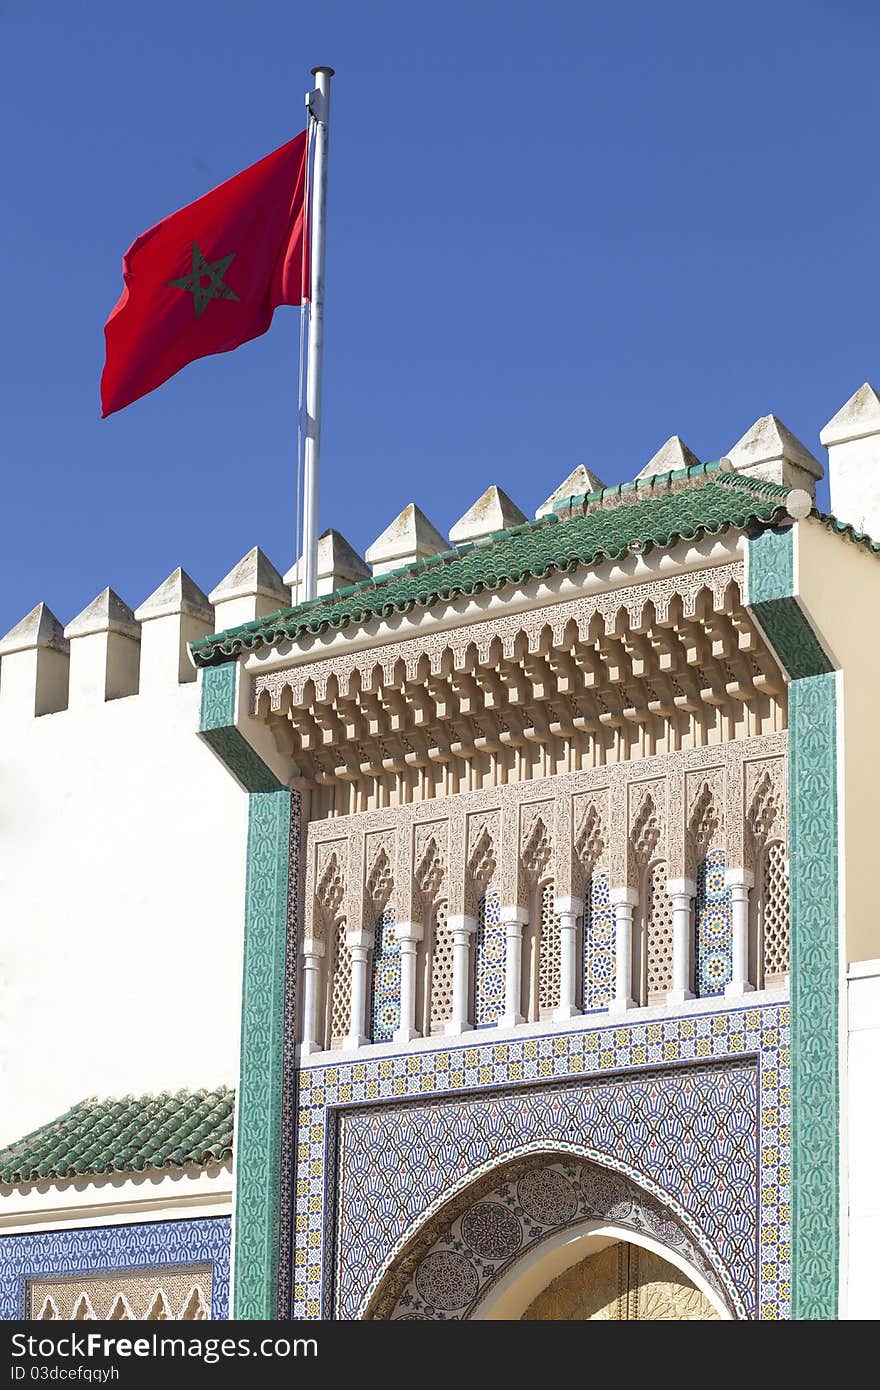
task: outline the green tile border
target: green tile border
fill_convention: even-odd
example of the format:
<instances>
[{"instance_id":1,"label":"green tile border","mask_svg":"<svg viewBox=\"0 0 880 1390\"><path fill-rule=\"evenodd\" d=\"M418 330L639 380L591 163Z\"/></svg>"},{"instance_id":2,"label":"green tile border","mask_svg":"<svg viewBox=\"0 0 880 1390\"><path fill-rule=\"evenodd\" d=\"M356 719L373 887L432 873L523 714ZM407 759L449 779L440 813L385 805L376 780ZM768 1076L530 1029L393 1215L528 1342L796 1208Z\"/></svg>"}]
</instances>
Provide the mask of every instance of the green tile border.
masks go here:
<instances>
[{"instance_id":1,"label":"green tile border","mask_svg":"<svg viewBox=\"0 0 880 1390\"><path fill-rule=\"evenodd\" d=\"M239 730L235 727L237 662L233 660L221 665L204 669L202 680L200 734L243 787L250 792L266 792L280 790L281 784Z\"/></svg>"},{"instance_id":2,"label":"green tile border","mask_svg":"<svg viewBox=\"0 0 880 1390\"><path fill-rule=\"evenodd\" d=\"M203 671L200 734L249 794L242 994L240 1073L236 1121L234 1239L232 1316L239 1319L274 1320L277 1314L280 1216L280 1170L283 1082L283 1038L290 837L292 798L235 726L237 666L235 661Z\"/></svg>"},{"instance_id":3,"label":"green tile border","mask_svg":"<svg viewBox=\"0 0 880 1390\"><path fill-rule=\"evenodd\" d=\"M791 903L793 1283L792 1317L801 1320L837 1320L838 1314L840 1193L839 1180L839 1028L837 729L837 676L795 595L793 527L765 531L749 541L748 595L750 607L789 674L789 786Z\"/></svg>"},{"instance_id":4,"label":"green tile border","mask_svg":"<svg viewBox=\"0 0 880 1390\"><path fill-rule=\"evenodd\" d=\"M793 681L789 692L789 790L791 913L793 1282L792 1317L803 1320L838 1319L839 1233L840 1207L839 1191L838 886L837 844L838 834L836 720L836 674L832 672Z\"/></svg>"},{"instance_id":5,"label":"green tile border","mask_svg":"<svg viewBox=\"0 0 880 1390\"><path fill-rule=\"evenodd\" d=\"M749 543L749 601L753 612L792 680L832 671L833 667L794 594L793 527L771 528L752 538Z\"/></svg>"},{"instance_id":6,"label":"green tile border","mask_svg":"<svg viewBox=\"0 0 880 1390\"><path fill-rule=\"evenodd\" d=\"M242 1026L235 1180L233 1314L236 1319L276 1319L280 1216L280 1175L283 1062L284 995L287 919L291 793L284 791L251 793L249 811L242 1003Z\"/></svg>"}]
</instances>

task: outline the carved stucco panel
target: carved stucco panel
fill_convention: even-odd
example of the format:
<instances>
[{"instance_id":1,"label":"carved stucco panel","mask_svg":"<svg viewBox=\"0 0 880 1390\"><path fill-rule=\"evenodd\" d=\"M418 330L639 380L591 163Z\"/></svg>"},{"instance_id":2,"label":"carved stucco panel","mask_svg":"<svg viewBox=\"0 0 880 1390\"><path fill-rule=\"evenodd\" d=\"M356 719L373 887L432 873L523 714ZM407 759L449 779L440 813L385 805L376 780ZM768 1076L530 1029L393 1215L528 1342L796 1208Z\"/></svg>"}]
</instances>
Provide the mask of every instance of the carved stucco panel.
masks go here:
<instances>
[{"instance_id":1,"label":"carved stucco panel","mask_svg":"<svg viewBox=\"0 0 880 1390\"><path fill-rule=\"evenodd\" d=\"M350 831L349 848L349 870L347 878L346 907L347 927L349 931L373 931L373 922L366 911L365 878L366 870L365 866L366 850L364 827L353 824Z\"/></svg>"},{"instance_id":2,"label":"carved stucco panel","mask_svg":"<svg viewBox=\"0 0 880 1390\"><path fill-rule=\"evenodd\" d=\"M412 887L414 903L419 918L424 917L430 907L441 899L448 890L447 875L449 856L449 819L414 824L411 845L412 861L407 870ZM401 843L409 843L401 835Z\"/></svg>"},{"instance_id":3,"label":"carved stucco panel","mask_svg":"<svg viewBox=\"0 0 880 1390\"><path fill-rule=\"evenodd\" d=\"M268 695L270 710L280 711L286 691L294 706L308 704L313 696L325 701L329 694L346 700L358 690L372 691L422 677L425 664L429 674L439 675L448 669L464 670L471 657L483 664L498 659L514 660L523 648L532 654L551 646L562 646L569 623L573 624L578 640L587 641L596 630L596 618L607 636L617 635L623 621L638 631L653 622L663 626L678 608L686 620L696 617L702 596L708 593L715 610L731 611L739 599L743 581L743 564L738 562L652 581L523 613L511 614L362 651L327 656L254 676L251 686L251 712L256 714L263 695Z\"/></svg>"},{"instance_id":4,"label":"carved stucco panel","mask_svg":"<svg viewBox=\"0 0 880 1390\"><path fill-rule=\"evenodd\" d=\"M787 736L783 733L731 744L691 750L637 762L503 786L420 803L313 822L307 828L309 878L305 898L305 935L324 931L315 905L318 888L334 853L345 899L333 908L337 918L346 915L350 929L373 928L364 900L368 873L374 861L376 844L384 843L395 881L395 903L402 921L418 911L419 874L429 874L423 860L432 835L440 857L433 871L452 914L476 915L474 867L480 877L479 856L470 867L481 834L485 831L497 887L504 876L519 892L523 841L539 812L550 834L557 896L579 896L582 870L576 848L588 807L593 805L601 823L602 863L613 885L637 886L628 833L649 789L654 800L661 828L659 855L667 851L670 878L685 874L685 843L692 804L704 782L716 789L731 864L735 863L737 835L745 835L744 824L760 787L765 802L772 791L773 838L787 838ZM409 892L411 908L404 906Z\"/></svg>"},{"instance_id":5,"label":"carved stucco panel","mask_svg":"<svg viewBox=\"0 0 880 1390\"><path fill-rule=\"evenodd\" d=\"M321 841L312 844L310 891L306 892L304 936L325 942L344 907L346 894L346 880L349 846L347 837L333 840Z\"/></svg>"},{"instance_id":6,"label":"carved stucco panel","mask_svg":"<svg viewBox=\"0 0 880 1390\"><path fill-rule=\"evenodd\" d=\"M553 835L554 825L554 801L549 801L521 803L519 810L519 861L526 897L520 899L521 905L527 905L528 893L542 881L550 879L556 884L557 878L555 848Z\"/></svg>"},{"instance_id":7,"label":"carved stucco panel","mask_svg":"<svg viewBox=\"0 0 880 1390\"><path fill-rule=\"evenodd\" d=\"M779 839L788 844L788 782L785 758L747 759L744 764L741 788L744 831L743 852L745 865L754 872L759 854L769 840Z\"/></svg>"},{"instance_id":8,"label":"carved stucco panel","mask_svg":"<svg viewBox=\"0 0 880 1390\"><path fill-rule=\"evenodd\" d=\"M609 789L605 787L588 793L576 794L572 800L573 848L575 896L583 897L587 879L594 873L608 868L609 860L610 825L609 810Z\"/></svg>"},{"instance_id":9,"label":"carved stucco panel","mask_svg":"<svg viewBox=\"0 0 880 1390\"><path fill-rule=\"evenodd\" d=\"M460 916L467 913L468 894L467 889L466 855L461 852L461 847L466 844L467 826L467 814L465 800L459 797L451 800L449 804L448 829L450 848L455 847L455 852L451 853L448 860L447 875L448 912L452 916Z\"/></svg>"},{"instance_id":10,"label":"carved stucco panel","mask_svg":"<svg viewBox=\"0 0 880 1390\"><path fill-rule=\"evenodd\" d=\"M653 778L629 783L627 790L627 812L626 823L629 828L627 843L627 884L637 889L643 870L653 861L667 858L666 826L667 822L667 778Z\"/></svg>"},{"instance_id":11,"label":"carved stucco panel","mask_svg":"<svg viewBox=\"0 0 880 1390\"><path fill-rule=\"evenodd\" d=\"M712 849L725 847L725 819L726 801L725 770L723 766L687 772L685 780L685 800L687 808L686 873L689 878L695 878L698 864Z\"/></svg>"},{"instance_id":12,"label":"carved stucco panel","mask_svg":"<svg viewBox=\"0 0 880 1390\"><path fill-rule=\"evenodd\" d=\"M393 825L366 834L364 838L364 925L367 930L373 930L376 919L385 907L393 901L397 855L396 832Z\"/></svg>"},{"instance_id":13,"label":"carved stucco panel","mask_svg":"<svg viewBox=\"0 0 880 1390\"><path fill-rule=\"evenodd\" d=\"M609 800L609 868L611 887L627 886L629 882L629 839L627 831L628 821L628 806L627 785L622 777L613 775L610 782Z\"/></svg>"},{"instance_id":14,"label":"carved stucco panel","mask_svg":"<svg viewBox=\"0 0 880 1390\"><path fill-rule=\"evenodd\" d=\"M468 916L476 918L478 901L489 886L497 882L501 841L501 809L493 808L467 816L467 852L465 882L465 911Z\"/></svg>"}]
</instances>

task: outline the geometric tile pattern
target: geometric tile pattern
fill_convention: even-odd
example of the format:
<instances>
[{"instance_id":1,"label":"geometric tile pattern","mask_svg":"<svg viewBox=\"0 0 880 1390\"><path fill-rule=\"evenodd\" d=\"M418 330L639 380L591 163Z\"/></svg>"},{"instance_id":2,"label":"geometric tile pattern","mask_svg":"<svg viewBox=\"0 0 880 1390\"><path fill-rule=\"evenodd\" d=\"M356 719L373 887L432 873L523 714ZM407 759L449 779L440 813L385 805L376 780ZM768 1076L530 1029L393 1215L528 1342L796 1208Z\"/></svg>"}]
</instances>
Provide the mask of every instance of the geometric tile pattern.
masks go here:
<instances>
[{"instance_id":1,"label":"geometric tile pattern","mask_svg":"<svg viewBox=\"0 0 880 1390\"><path fill-rule=\"evenodd\" d=\"M697 890L695 904L695 994L702 998L722 995L733 974L733 930L731 890L725 886L725 851L713 849L699 864L697 874Z\"/></svg>"},{"instance_id":2,"label":"geometric tile pattern","mask_svg":"<svg viewBox=\"0 0 880 1390\"><path fill-rule=\"evenodd\" d=\"M556 1161L542 1160L509 1164L500 1175L504 1180L493 1189L480 1191L444 1228L427 1253L419 1252L411 1277L408 1264L385 1302L390 1318L410 1320L461 1320L472 1316L476 1306L514 1263L547 1238L588 1223L610 1224L652 1237L678 1253L708 1282L723 1303L730 1301L714 1268L671 1210L618 1175L578 1159ZM382 1317L381 1304L371 1315Z\"/></svg>"},{"instance_id":3,"label":"geometric tile pattern","mask_svg":"<svg viewBox=\"0 0 880 1390\"><path fill-rule=\"evenodd\" d=\"M401 976L400 949L395 930L395 912L393 906L387 905L376 920L375 929L375 943L372 955L371 1037L373 1042L391 1041L395 1030L400 1026L400 998Z\"/></svg>"},{"instance_id":4,"label":"geometric tile pattern","mask_svg":"<svg viewBox=\"0 0 880 1390\"><path fill-rule=\"evenodd\" d=\"M630 1024L577 1021L565 1032L303 1067L299 1076L291 1317L357 1319L388 1264L450 1197L504 1162L527 1153L570 1152L623 1175L673 1211L726 1275L748 1317L788 1318L790 1294L789 1006L766 1004Z\"/></svg>"},{"instance_id":5,"label":"geometric tile pattern","mask_svg":"<svg viewBox=\"0 0 880 1390\"><path fill-rule=\"evenodd\" d=\"M500 919L500 897L497 890L491 889L479 900L474 957L474 1027L483 1027L498 1023L504 1011L505 993L505 964L506 958L505 929Z\"/></svg>"},{"instance_id":6,"label":"geometric tile pattern","mask_svg":"<svg viewBox=\"0 0 880 1390\"><path fill-rule=\"evenodd\" d=\"M661 1178L667 1198L716 1253L746 1307L753 1311L757 1161L755 1118L757 1099L755 1065L751 1062L687 1068L664 1074L652 1071L624 1078L579 1080L558 1086L522 1087L483 1099L449 1097L404 1107L389 1105L348 1110L339 1117L336 1267L339 1271L335 1315L355 1319L376 1273L376 1256L397 1248L421 1215L425 1199L442 1198L452 1184L467 1177L471 1167L536 1146L589 1150L617 1172L642 1181Z\"/></svg>"},{"instance_id":7,"label":"geometric tile pattern","mask_svg":"<svg viewBox=\"0 0 880 1390\"><path fill-rule=\"evenodd\" d=\"M615 924L608 877L604 871L591 875L586 895L583 926L583 1008L586 1012L607 1008L613 996L615 964Z\"/></svg>"},{"instance_id":8,"label":"geometric tile pattern","mask_svg":"<svg viewBox=\"0 0 880 1390\"><path fill-rule=\"evenodd\" d=\"M228 1318L230 1225L228 1216L70 1229L0 1237L0 1319L9 1320L27 1318L27 1282L76 1276L81 1280L114 1274L136 1276L166 1268L171 1275L179 1266L210 1265L212 1286L204 1289L211 1302L211 1318L220 1320Z\"/></svg>"}]
</instances>

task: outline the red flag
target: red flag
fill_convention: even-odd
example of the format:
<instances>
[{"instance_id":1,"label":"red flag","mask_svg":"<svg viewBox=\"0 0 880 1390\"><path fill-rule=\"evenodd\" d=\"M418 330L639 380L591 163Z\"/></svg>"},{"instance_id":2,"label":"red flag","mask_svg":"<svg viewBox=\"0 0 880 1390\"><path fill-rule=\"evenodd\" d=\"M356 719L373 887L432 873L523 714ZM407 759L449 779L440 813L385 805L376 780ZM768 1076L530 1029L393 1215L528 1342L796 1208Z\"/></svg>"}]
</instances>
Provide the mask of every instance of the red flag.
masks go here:
<instances>
[{"instance_id":1,"label":"red flag","mask_svg":"<svg viewBox=\"0 0 880 1390\"><path fill-rule=\"evenodd\" d=\"M102 417L118 411L162 384L192 360L230 350L266 332L278 304L299 305L308 295L308 267L303 248L307 139L306 132L139 236L123 258L124 291L105 325L106 360L101 383Z\"/></svg>"}]
</instances>

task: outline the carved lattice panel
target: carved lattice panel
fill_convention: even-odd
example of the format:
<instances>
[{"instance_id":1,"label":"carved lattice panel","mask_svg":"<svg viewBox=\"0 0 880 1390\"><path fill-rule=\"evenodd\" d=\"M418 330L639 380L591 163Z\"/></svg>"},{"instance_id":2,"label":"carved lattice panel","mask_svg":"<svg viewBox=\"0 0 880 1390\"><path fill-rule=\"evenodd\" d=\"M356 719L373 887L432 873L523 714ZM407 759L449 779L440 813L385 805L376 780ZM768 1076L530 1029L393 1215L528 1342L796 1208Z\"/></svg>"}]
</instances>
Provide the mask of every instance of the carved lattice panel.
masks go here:
<instances>
[{"instance_id":1,"label":"carved lattice panel","mask_svg":"<svg viewBox=\"0 0 880 1390\"><path fill-rule=\"evenodd\" d=\"M607 1008L613 998L615 967L615 924L608 877L604 871L592 875L586 886L583 928L583 1010L588 1011Z\"/></svg>"},{"instance_id":2,"label":"carved lattice panel","mask_svg":"<svg viewBox=\"0 0 880 1390\"><path fill-rule=\"evenodd\" d=\"M761 942L764 985L775 983L789 971L790 945L789 878L787 858L784 845L778 840L768 845L763 857L761 892Z\"/></svg>"},{"instance_id":3,"label":"carved lattice panel","mask_svg":"<svg viewBox=\"0 0 880 1390\"><path fill-rule=\"evenodd\" d=\"M38 1278L28 1281L28 1305L34 1320L120 1321L139 1320L207 1320L211 1317L212 1270L207 1266L167 1267L160 1268L136 1269L111 1273L97 1272L77 1278Z\"/></svg>"},{"instance_id":4,"label":"carved lattice panel","mask_svg":"<svg viewBox=\"0 0 880 1390\"><path fill-rule=\"evenodd\" d=\"M329 1029L331 1045L340 1042L349 1032L351 1020L351 985L352 967L350 950L346 940L346 919L338 920L335 928L334 937L333 971L330 995L330 1024Z\"/></svg>"},{"instance_id":5,"label":"carved lattice panel","mask_svg":"<svg viewBox=\"0 0 880 1390\"><path fill-rule=\"evenodd\" d=\"M391 905L387 905L376 919L371 978L371 1037L374 1042L390 1041L400 1024L401 967L400 948L396 933L395 912Z\"/></svg>"},{"instance_id":6,"label":"carved lattice panel","mask_svg":"<svg viewBox=\"0 0 880 1390\"><path fill-rule=\"evenodd\" d=\"M695 992L698 997L709 997L723 994L725 986L732 978L732 942L733 930L731 892L725 885L725 852L719 849L711 852L700 862L697 874L697 890L695 910Z\"/></svg>"},{"instance_id":7,"label":"carved lattice panel","mask_svg":"<svg viewBox=\"0 0 880 1390\"><path fill-rule=\"evenodd\" d=\"M539 1010L549 1012L560 1003L560 964L561 944L559 922L555 912L555 887L551 881L542 885L539 896L540 908L539 989Z\"/></svg>"},{"instance_id":8,"label":"carved lattice panel","mask_svg":"<svg viewBox=\"0 0 880 1390\"><path fill-rule=\"evenodd\" d=\"M475 1027L483 1027L497 1023L503 1015L505 998L505 930L500 918L500 897L497 890L491 889L479 899L475 947L474 976L475 981L474 998Z\"/></svg>"},{"instance_id":9,"label":"carved lattice panel","mask_svg":"<svg viewBox=\"0 0 880 1390\"><path fill-rule=\"evenodd\" d=\"M648 1004L663 1001L673 982L673 938L672 905L667 890L667 865L663 862L658 862L651 867L646 876L644 917L646 961L646 1000Z\"/></svg>"},{"instance_id":10,"label":"carved lattice panel","mask_svg":"<svg viewBox=\"0 0 880 1390\"><path fill-rule=\"evenodd\" d=\"M454 967L453 934L447 925L448 907L445 902L439 904L433 913L432 928L432 944L430 978L430 1033L442 1033L445 1024L452 1016Z\"/></svg>"}]
</instances>

